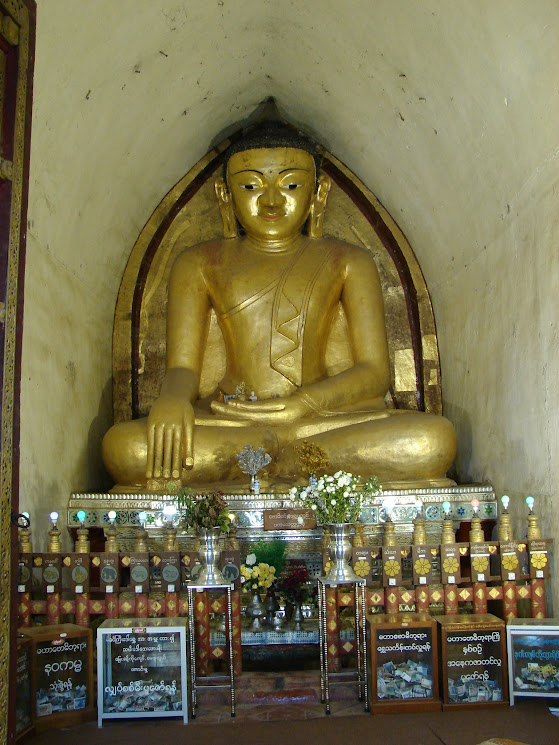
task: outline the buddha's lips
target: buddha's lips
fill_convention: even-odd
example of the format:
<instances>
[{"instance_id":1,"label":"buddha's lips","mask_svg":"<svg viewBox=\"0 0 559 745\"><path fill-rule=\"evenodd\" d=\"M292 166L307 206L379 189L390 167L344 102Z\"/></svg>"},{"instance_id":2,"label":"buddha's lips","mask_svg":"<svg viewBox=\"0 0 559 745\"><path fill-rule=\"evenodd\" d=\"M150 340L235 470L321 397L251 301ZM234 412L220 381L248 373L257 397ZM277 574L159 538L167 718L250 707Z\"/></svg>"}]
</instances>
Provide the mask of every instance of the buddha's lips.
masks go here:
<instances>
[{"instance_id":1,"label":"buddha's lips","mask_svg":"<svg viewBox=\"0 0 559 745\"><path fill-rule=\"evenodd\" d=\"M260 216L267 220L275 220L279 219L284 215L280 214L271 214L273 215L268 214L264 214Z\"/></svg>"}]
</instances>

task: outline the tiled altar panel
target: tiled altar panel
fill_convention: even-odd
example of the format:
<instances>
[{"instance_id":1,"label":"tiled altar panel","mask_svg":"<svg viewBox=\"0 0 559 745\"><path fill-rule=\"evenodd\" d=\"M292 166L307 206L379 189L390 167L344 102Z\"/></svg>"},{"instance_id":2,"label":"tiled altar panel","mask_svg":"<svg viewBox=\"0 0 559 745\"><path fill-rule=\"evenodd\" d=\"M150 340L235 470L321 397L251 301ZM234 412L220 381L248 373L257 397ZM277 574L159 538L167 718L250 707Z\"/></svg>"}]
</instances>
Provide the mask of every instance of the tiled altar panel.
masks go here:
<instances>
[{"instance_id":1,"label":"tiled altar panel","mask_svg":"<svg viewBox=\"0 0 559 745\"><path fill-rule=\"evenodd\" d=\"M497 502L493 488L489 485L468 485L428 489L388 490L365 505L361 516L366 544L380 544L386 515L382 505L385 497L396 497L396 504L393 514L397 536L402 544L408 543L416 513L416 500L423 504L428 542L439 543L443 516L442 502L450 501L455 530L461 522L470 520L472 516L471 500L475 497L480 501L480 514L482 519L497 520ZM161 512L164 503L172 500L172 496L153 494L106 494L80 493L71 495L68 508L68 527L78 527L77 511L83 509L86 513L85 526L103 528L109 524L108 510L115 510L120 543L123 550L132 545L141 510L148 514L147 528L151 550L161 549L164 534ZM238 536L242 551L248 549L251 542L264 538L268 539L281 538L287 542L287 555L292 558L304 558L309 565L320 564L322 529L301 531L263 531L263 510L290 507L288 494L267 494L255 495L248 493L225 495L230 510L237 515ZM193 548L194 538L191 533L179 530L177 537L182 550Z\"/></svg>"},{"instance_id":2,"label":"tiled altar panel","mask_svg":"<svg viewBox=\"0 0 559 745\"><path fill-rule=\"evenodd\" d=\"M399 524L411 523L416 513L415 501L422 501L426 521L435 523L443 519L442 502L449 501L451 505L451 516L455 522L472 519L471 499L475 497L481 502L480 513L482 519L497 519L497 504L493 487L489 485L468 485L428 489L387 490L364 506L361 518L362 523L373 526L382 524L386 517L382 504L386 497L395 497L397 501L393 514L393 521ZM157 523L164 503L173 500L172 496L146 493L122 494L76 493L71 495L68 508L68 526L78 525L77 511L83 509L86 513L85 526L90 527L102 527L109 524L108 511L113 510L117 512L116 524L122 526L134 526L139 524L139 513L144 510L148 515L148 529L155 535L162 525ZM291 506L288 494L266 494L254 495L248 492L243 494L225 494L230 510L237 514L240 528L246 530L263 529L263 513L265 509L285 508Z\"/></svg>"}]
</instances>

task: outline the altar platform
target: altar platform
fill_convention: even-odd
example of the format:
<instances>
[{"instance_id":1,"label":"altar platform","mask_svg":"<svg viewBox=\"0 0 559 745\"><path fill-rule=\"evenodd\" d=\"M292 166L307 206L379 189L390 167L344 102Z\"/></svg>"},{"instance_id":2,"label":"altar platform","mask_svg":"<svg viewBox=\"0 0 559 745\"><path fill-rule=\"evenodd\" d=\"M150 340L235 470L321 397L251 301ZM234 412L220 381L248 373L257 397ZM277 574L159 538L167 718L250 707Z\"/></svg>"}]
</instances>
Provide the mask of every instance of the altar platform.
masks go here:
<instances>
[{"instance_id":1,"label":"altar platform","mask_svg":"<svg viewBox=\"0 0 559 745\"><path fill-rule=\"evenodd\" d=\"M381 544L386 514L382 501L391 496L396 502L392 515L398 542L404 545L409 542L418 503L422 503L428 542L434 544L439 543L444 515L442 505L447 500L451 505L450 516L454 523L454 530L458 531L462 522L469 522L473 515L471 500L475 498L480 502L479 515L492 527L498 516L497 500L492 485L484 484L411 489L386 490L367 502L360 517L366 545ZM118 493L73 493L69 500L67 518L68 528L77 528L80 524L77 514L82 509L87 514L83 525L89 529L93 548L96 538L103 542L104 530L110 524L109 511L115 510L120 550L130 550L140 523L139 516L142 511L147 514L146 527L150 550L162 549L164 535L163 505L173 501L174 496L151 493L122 494ZM318 577L322 571L321 546L323 531L320 527L314 530L264 530L264 511L292 507L288 493L265 493L257 495L247 492L223 494L230 511L234 513L241 553L253 542L263 539L271 540L280 538L288 543L287 557L305 559L311 577ZM178 528L177 539L180 550L188 550L194 545L193 533Z\"/></svg>"}]
</instances>

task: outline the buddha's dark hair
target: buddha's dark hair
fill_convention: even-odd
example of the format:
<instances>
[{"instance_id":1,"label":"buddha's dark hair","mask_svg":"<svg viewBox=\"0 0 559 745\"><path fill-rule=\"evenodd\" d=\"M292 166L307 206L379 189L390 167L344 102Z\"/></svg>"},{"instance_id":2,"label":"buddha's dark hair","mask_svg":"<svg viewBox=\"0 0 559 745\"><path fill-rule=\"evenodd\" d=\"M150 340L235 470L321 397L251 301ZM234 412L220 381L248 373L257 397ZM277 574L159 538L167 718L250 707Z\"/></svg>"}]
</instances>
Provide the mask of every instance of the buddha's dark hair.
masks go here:
<instances>
[{"instance_id":1,"label":"buddha's dark hair","mask_svg":"<svg viewBox=\"0 0 559 745\"><path fill-rule=\"evenodd\" d=\"M235 154L247 150L265 148L278 148L285 147L303 150L309 153L314 158L317 175L322 161L322 157L314 141L308 136L283 122L272 120L258 123L243 131L239 138L234 140L224 153L223 174L226 180L228 160Z\"/></svg>"}]
</instances>

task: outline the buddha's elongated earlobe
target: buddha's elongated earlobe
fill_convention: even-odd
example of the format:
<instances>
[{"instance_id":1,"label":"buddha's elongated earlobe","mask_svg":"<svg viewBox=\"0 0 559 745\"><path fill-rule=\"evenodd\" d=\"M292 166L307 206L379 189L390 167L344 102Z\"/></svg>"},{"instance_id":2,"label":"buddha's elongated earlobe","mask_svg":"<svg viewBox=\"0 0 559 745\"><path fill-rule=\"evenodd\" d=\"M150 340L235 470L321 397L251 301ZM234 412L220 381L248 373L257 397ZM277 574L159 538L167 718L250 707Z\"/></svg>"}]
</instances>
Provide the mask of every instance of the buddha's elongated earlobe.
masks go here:
<instances>
[{"instance_id":1,"label":"buddha's elongated earlobe","mask_svg":"<svg viewBox=\"0 0 559 745\"><path fill-rule=\"evenodd\" d=\"M312 238L318 238L322 237L323 227L323 218L326 206L328 195L331 185L331 178L325 174L321 174L318 179L318 185L317 190L312 202L309 215L308 228L308 235Z\"/></svg>"},{"instance_id":2,"label":"buddha's elongated earlobe","mask_svg":"<svg viewBox=\"0 0 559 745\"><path fill-rule=\"evenodd\" d=\"M224 237L228 239L238 238L237 222L233 208L232 201L224 179L220 177L215 181L215 190L220 210L223 223L223 227Z\"/></svg>"}]
</instances>

